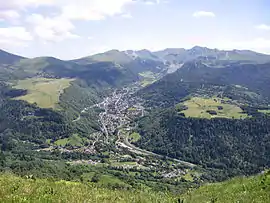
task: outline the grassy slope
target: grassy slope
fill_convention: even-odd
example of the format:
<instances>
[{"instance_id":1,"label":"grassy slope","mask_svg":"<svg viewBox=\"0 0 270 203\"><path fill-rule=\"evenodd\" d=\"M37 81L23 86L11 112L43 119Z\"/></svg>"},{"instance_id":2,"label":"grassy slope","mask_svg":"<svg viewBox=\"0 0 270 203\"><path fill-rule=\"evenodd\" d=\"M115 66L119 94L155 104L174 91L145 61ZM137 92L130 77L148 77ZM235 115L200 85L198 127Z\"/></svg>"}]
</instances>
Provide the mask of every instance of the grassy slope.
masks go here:
<instances>
[{"instance_id":1,"label":"grassy slope","mask_svg":"<svg viewBox=\"0 0 270 203\"><path fill-rule=\"evenodd\" d=\"M247 178L241 177L224 182L205 185L199 188L182 195L180 198L166 193L158 193L150 191L126 190L117 190L105 188L92 183L85 184L77 182L59 181L55 181L43 179L25 179L9 174L0 174L0 202L94 202L111 203L115 202L119 203L132 202L149 203L153 202L157 203L174 202L181 202L180 199L185 203L233 203L231 202L248 203L254 202L259 203L266 203L270 202L270 172L266 173L267 174ZM107 183L118 181L105 176L100 178Z\"/></svg>"},{"instance_id":2,"label":"grassy slope","mask_svg":"<svg viewBox=\"0 0 270 203\"><path fill-rule=\"evenodd\" d=\"M86 184L63 181L54 182L52 181L39 179L35 180L29 179L25 179L11 175L3 174L5 175L0 175L0 202L36 202L68 202L72 203L79 202L90 202L115 203L113 202L122 203L128 202L139 203L149 203L153 202L158 203L175 202L175 199L171 196L164 193L154 193L150 191L117 190L109 189L98 187L92 183Z\"/></svg>"},{"instance_id":3,"label":"grassy slope","mask_svg":"<svg viewBox=\"0 0 270 203\"><path fill-rule=\"evenodd\" d=\"M56 79L36 78L30 78L32 79L27 79L18 81L18 83L15 87L15 88L20 89L24 89L28 90L28 94L17 98L18 99L27 101L30 103L37 103L38 106L44 108L55 108L57 104L59 101L59 97L63 90L70 86L71 79L61 78L63 79Z\"/></svg>"},{"instance_id":4,"label":"grassy slope","mask_svg":"<svg viewBox=\"0 0 270 203\"><path fill-rule=\"evenodd\" d=\"M246 178L242 177L233 179L225 182L206 185L199 188L199 189L192 191L187 194L183 195L184 202L191 203L205 203L207 202L212 203L216 202L217 203L230 203L234 202L245 203L249 203L253 202L260 203L266 203L270 202L270 173L267 174L253 177Z\"/></svg>"},{"instance_id":5,"label":"grassy slope","mask_svg":"<svg viewBox=\"0 0 270 203\"><path fill-rule=\"evenodd\" d=\"M129 135L130 142L132 142L133 143L138 141L141 137L142 136L138 133L134 133L136 132L133 133Z\"/></svg>"},{"instance_id":6,"label":"grassy slope","mask_svg":"<svg viewBox=\"0 0 270 203\"><path fill-rule=\"evenodd\" d=\"M270 110L259 110L257 111L265 114L270 114Z\"/></svg>"},{"instance_id":7,"label":"grassy slope","mask_svg":"<svg viewBox=\"0 0 270 203\"><path fill-rule=\"evenodd\" d=\"M143 81L142 79L141 84L144 88L145 87L155 82L156 81L157 81L156 77L154 73L150 71L146 71L138 74L143 77Z\"/></svg>"},{"instance_id":8,"label":"grassy slope","mask_svg":"<svg viewBox=\"0 0 270 203\"><path fill-rule=\"evenodd\" d=\"M23 57L9 53L5 51L0 49L0 63L3 64L11 64L15 62L20 61L22 58L23 60Z\"/></svg>"},{"instance_id":9,"label":"grassy slope","mask_svg":"<svg viewBox=\"0 0 270 203\"><path fill-rule=\"evenodd\" d=\"M185 101L183 104L188 107L188 108L189 109L182 111L187 117L191 117L208 118L208 119L217 117L222 118L233 118L237 119L241 118L245 118L249 115L241 113L243 112L241 108L233 104L223 103L222 103L220 98L208 98L194 97L189 100ZM217 112L217 115L212 115L212 116L206 111L209 110L213 110ZM218 109L219 106L223 108L224 109L218 110Z\"/></svg>"},{"instance_id":10,"label":"grassy slope","mask_svg":"<svg viewBox=\"0 0 270 203\"><path fill-rule=\"evenodd\" d=\"M63 146L63 147L68 144L70 144L72 146L83 146L85 139L86 138L82 138L76 134L72 135L71 137L57 140L54 144L58 145L59 146Z\"/></svg>"},{"instance_id":11,"label":"grassy slope","mask_svg":"<svg viewBox=\"0 0 270 203\"><path fill-rule=\"evenodd\" d=\"M124 53L117 50L112 50L104 53L100 53L89 57L84 58L86 59L94 61L100 61L104 62L104 61L120 63L127 63L131 61L132 60L129 56Z\"/></svg>"}]
</instances>

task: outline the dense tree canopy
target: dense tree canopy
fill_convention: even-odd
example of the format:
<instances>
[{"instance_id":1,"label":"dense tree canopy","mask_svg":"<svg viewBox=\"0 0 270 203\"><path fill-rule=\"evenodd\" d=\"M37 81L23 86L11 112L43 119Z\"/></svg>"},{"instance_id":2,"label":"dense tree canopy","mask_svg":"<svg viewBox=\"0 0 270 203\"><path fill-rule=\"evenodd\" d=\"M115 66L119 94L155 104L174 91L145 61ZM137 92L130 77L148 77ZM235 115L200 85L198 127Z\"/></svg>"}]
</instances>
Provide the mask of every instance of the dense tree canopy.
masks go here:
<instances>
[{"instance_id":1,"label":"dense tree canopy","mask_svg":"<svg viewBox=\"0 0 270 203\"><path fill-rule=\"evenodd\" d=\"M217 118L211 119L185 118L176 111L171 109L156 112L145 117L139 121L138 131L141 135L141 139L138 143L139 146L157 153L191 162L213 168L217 168L228 171L232 174L250 174L258 172L264 168L270 166L270 118L265 116L258 118L243 119L238 120Z\"/></svg>"}]
</instances>

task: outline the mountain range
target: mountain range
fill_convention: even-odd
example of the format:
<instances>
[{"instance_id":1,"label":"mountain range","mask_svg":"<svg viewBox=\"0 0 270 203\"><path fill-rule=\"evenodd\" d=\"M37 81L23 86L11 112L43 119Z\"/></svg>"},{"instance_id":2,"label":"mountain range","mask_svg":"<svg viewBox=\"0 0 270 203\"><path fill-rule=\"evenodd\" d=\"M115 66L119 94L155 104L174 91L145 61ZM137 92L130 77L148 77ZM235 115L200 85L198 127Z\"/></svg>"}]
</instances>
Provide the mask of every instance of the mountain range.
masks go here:
<instances>
[{"instance_id":1,"label":"mountain range","mask_svg":"<svg viewBox=\"0 0 270 203\"><path fill-rule=\"evenodd\" d=\"M194 60L198 60L209 66L216 67L222 67L234 64L245 64L252 63L258 64L265 63L270 61L270 55L262 54L246 50L239 50L225 51L216 49L212 49L196 46L191 49L173 48L175 49L166 49L161 51L153 52L145 49L137 51L129 50L126 51L112 50L105 52L74 60L66 61L50 57L27 58L19 56L0 50L0 80L21 79L38 76L55 77L59 78L64 77L75 78L75 77L84 79L85 77L97 75L99 83L103 80L110 85L122 85L141 80L144 85L150 84L167 74L175 71L181 67L185 63ZM110 77L106 72L110 71ZM149 73L151 73L150 79L149 77Z\"/></svg>"},{"instance_id":2,"label":"mountain range","mask_svg":"<svg viewBox=\"0 0 270 203\"><path fill-rule=\"evenodd\" d=\"M228 51L224 50L212 49L196 46L190 49L176 48L169 48L164 50L153 52L145 49L136 51L132 50L121 51L117 50L111 50L106 52L93 55L74 60L68 61L71 64L90 64L96 62L111 62L116 63L120 65L130 65L132 68L132 65L145 66L152 66L149 64L156 62L156 66L163 64L167 65L176 64L180 64L197 59L207 61L238 61L249 62L264 63L270 61L270 55L263 54L255 52L248 50L232 50ZM10 65L18 62L27 58L11 54L0 49L0 64ZM32 59L28 59L28 63L36 63L36 61L42 59L44 63L51 63L56 62L57 59L53 59L52 57L40 57Z\"/></svg>"}]
</instances>

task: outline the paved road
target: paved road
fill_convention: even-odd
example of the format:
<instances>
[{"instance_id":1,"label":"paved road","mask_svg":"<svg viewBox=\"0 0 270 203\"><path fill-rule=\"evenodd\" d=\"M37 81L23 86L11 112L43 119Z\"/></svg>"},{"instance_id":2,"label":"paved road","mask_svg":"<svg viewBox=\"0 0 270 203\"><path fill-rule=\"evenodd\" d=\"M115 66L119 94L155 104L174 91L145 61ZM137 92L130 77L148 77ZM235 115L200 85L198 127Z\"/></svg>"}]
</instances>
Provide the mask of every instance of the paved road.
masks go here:
<instances>
[{"instance_id":1,"label":"paved road","mask_svg":"<svg viewBox=\"0 0 270 203\"><path fill-rule=\"evenodd\" d=\"M135 153L141 154L149 156L155 156L160 158L164 158L164 156L158 154L145 150L142 149L135 146L130 143L129 142L127 137L126 139L125 137L124 142L119 142L118 140L118 144L119 144L123 147L125 147L131 150ZM174 161L180 163L189 167L195 167L196 165L189 162L187 162L180 160L172 158L165 156L166 159Z\"/></svg>"}]
</instances>

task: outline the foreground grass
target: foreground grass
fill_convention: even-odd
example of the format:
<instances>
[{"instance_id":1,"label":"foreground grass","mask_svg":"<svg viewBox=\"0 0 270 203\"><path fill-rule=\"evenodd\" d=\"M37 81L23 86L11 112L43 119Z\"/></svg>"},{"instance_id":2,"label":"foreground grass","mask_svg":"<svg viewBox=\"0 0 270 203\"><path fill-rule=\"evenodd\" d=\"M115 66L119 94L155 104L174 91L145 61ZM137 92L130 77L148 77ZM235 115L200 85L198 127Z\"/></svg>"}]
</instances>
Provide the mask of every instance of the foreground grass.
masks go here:
<instances>
[{"instance_id":1,"label":"foreground grass","mask_svg":"<svg viewBox=\"0 0 270 203\"><path fill-rule=\"evenodd\" d=\"M18 203L23 202L31 202L35 203L42 202L68 202L73 203L77 202L106 203L115 203L113 202L122 203L130 202L135 203L149 203L153 202L158 203L164 203L177 202L177 199L167 194L163 193L156 193L149 191L118 190L108 189L99 187L93 184L86 184L64 181L60 181L56 182L48 180L38 179L35 180L31 179L26 179L9 174L2 174L0 177L0 202L14 202Z\"/></svg>"},{"instance_id":2,"label":"foreground grass","mask_svg":"<svg viewBox=\"0 0 270 203\"><path fill-rule=\"evenodd\" d=\"M184 105L189 109L182 111L185 115L186 117L190 117L207 118L209 119L217 117L220 118L233 118L237 119L244 118L248 117L248 115L243 113L243 110L239 107L233 104L225 103L224 99L222 103L222 99L218 98L210 98L194 97L182 103L179 105ZM212 115L207 112L208 111L212 111L216 112L216 115ZM227 103L230 100L226 100Z\"/></svg>"},{"instance_id":3,"label":"foreground grass","mask_svg":"<svg viewBox=\"0 0 270 203\"><path fill-rule=\"evenodd\" d=\"M142 191L136 190L112 189L101 187L97 184L91 183L85 184L77 182L61 181L55 181L43 179L26 179L10 174L0 174L0 202L6 203L7 202L31 202L35 203L44 202L72 202L111 203L149 203L153 202L158 203L171 203L175 202L190 203L257 203L270 203L270 171L262 175L246 178L242 177L219 183L207 184L191 191L183 195L179 198L166 193L161 192L159 193L147 190ZM114 179L109 176L105 176L100 179L105 183L109 184L113 182L121 184L120 180Z\"/></svg>"},{"instance_id":4,"label":"foreground grass","mask_svg":"<svg viewBox=\"0 0 270 203\"><path fill-rule=\"evenodd\" d=\"M58 79L36 78L30 78L23 80L19 80L17 84L17 85L13 87L19 89L24 89L28 90L28 94L17 98L15 99L24 100L30 103L37 103L38 106L42 108L56 108L57 104L59 101L59 95L64 92L62 91L70 86L70 82L74 80L70 79L65 79L67 78Z\"/></svg>"},{"instance_id":5,"label":"foreground grass","mask_svg":"<svg viewBox=\"0 0 270 203\"><path fill-rule=\"evenodd\" d=\"M226 182L211 184L203 186L196 190L190 192L184 195L182 199L186 203L234 203L270 203L270 172L266 173L268 174L253 177L245 178L244 177L240 178L235 178Z\"/></svg>"}]
</instances>

